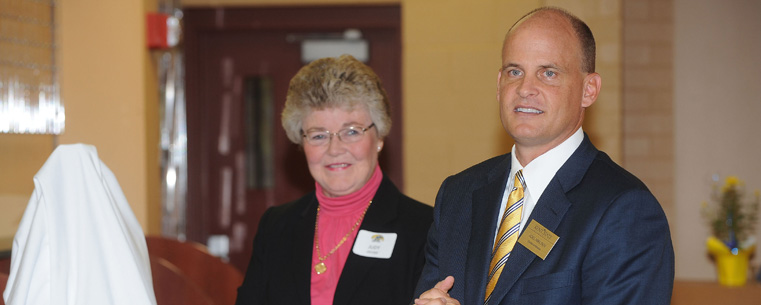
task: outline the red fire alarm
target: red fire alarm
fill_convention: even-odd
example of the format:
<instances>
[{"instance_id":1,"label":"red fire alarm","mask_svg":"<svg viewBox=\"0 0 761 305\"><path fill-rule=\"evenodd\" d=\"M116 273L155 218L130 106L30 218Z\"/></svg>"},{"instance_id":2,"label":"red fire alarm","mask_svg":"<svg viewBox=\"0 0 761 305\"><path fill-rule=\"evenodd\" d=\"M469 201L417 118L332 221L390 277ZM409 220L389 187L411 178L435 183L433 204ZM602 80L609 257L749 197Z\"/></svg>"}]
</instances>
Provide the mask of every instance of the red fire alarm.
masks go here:
<instances>
[{"instance_id":1,"label":"red fire alarm","mask_svg":"<svg viewBox=\"0 0 761 305\"><path fill-rule=\"evenodd\" d=\"M167 48L176 46L179 40L179 22L177 18L163 13L148 13L146 17L146 36L147 46L152 49L156 49Z\"/></svg>"}]
</instances>

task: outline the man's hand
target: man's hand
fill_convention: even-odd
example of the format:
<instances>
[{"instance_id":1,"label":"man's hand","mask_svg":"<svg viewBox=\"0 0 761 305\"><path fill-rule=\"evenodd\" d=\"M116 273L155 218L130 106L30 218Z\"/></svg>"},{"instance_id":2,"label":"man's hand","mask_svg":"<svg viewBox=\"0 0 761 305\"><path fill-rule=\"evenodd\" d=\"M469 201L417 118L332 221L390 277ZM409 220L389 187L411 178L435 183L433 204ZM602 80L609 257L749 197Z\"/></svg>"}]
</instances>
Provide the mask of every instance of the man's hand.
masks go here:
<instances>
[{"instance_id":1,"label":"man's hand","mask_svg":"<svg viewBox=\"0 0 761 305\"><path fill-rule=\"evenodd\" d=\"M431 289L421 294L419 298L415 299L414 305L460 305L459 301L450 297L448 291L453 287L454 281L454 276L447 276L445 279L439 282Z\"/></svg>"}]
</instances>

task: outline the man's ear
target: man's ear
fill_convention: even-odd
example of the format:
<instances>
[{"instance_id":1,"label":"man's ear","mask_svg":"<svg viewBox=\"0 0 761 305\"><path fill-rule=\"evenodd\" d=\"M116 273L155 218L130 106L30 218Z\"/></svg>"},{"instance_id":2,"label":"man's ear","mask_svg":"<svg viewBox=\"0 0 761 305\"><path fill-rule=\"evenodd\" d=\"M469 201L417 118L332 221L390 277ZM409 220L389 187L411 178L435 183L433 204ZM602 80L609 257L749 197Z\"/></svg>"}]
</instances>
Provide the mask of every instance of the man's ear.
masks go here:
<instances>
[{"instance_id":1,"label":"man's ear","mask_svg":"<svg viewBox=\"0 0 761 305\"><path fill-rule=\"evenodd\" d=\"M584 84L582 102L582 107L585 108L591 106L596 100L599 94L601 87L601 76L597 73L589 73L584 80Z\"/></svg>"}]
</instances>

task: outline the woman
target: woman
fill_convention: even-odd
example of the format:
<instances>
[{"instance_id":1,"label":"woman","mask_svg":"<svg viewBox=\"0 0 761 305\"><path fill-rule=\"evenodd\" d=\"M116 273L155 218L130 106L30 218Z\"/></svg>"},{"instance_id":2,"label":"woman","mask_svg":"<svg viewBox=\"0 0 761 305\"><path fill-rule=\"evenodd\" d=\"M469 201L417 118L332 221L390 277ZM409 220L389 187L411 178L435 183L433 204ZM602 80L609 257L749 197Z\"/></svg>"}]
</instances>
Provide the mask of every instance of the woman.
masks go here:
<instances>
[{"instance_id":1,"label":"woman","mask_svg":"<svg viewBox=\"0 0 761 305\"><path fill-rule=\"evenodd\" d=\"M402 194L390 180L384 176L378 164L378 157L391 126L388 101L380 80L370 68L348 55L337 58L323 58L303 67L291 80L282 117L283 126L290 140L303 148L311 175L315 180L315 191L295 201L268 209L262 217L254 242L252 257L242 285L238 290L237 304L409 304L413 298L413 291L424 264L423 252L427 231L432 221L432 208Z\"/></svg>"}]
</instances>

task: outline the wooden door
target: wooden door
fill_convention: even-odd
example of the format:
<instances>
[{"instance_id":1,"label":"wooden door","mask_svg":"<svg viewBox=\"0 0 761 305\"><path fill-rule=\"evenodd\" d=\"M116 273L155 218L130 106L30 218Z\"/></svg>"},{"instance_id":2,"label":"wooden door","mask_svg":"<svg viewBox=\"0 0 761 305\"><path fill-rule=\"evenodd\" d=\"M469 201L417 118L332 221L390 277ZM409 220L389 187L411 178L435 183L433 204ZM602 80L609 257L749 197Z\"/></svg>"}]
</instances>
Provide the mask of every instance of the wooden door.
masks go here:
<instances>
[{"instance_id":1,"label":"wooden door","mask_svg":"<svg viewBox=\"0 0 761 305\"><path fill-rule=\"evenodd\" d=\"M368 63L383 81L391 102L393 127L379 160L385 174L402 188L401 128L401 66L400 11L398 6L321 6L317 7L290 7L185 9L184 14L185 32L188 141L188 165L187 238L205 244L211 235L229 236L229 257L231 262L243 271L247 267L253 238L261 216L268 207L292 201L314 190L314 181L308 171L304 155L298 146L289 142L281 125L280 119L290 78L302 67L299 41L289 38L328 33L340 33L349 28L359 29L371 47Z\"/></svg>"}]
</instances>

